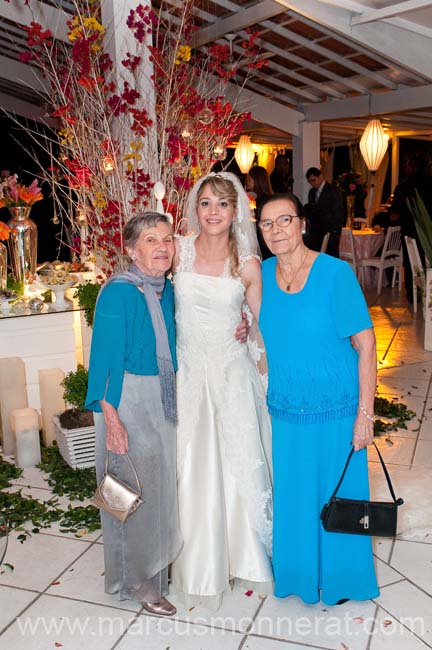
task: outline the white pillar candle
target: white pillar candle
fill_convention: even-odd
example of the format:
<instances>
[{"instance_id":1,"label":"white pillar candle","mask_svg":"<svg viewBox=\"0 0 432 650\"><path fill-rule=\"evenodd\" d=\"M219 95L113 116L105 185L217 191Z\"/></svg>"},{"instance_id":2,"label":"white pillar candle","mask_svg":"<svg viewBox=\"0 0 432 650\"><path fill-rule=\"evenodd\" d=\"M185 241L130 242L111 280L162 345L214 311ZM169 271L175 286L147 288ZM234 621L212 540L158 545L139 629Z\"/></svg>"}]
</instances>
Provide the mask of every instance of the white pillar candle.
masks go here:
<instances>
[{"instance_id":1,"label":"white pillar candle","mask_svg":"<svg viewBox=\"0 0 432 650\"><path fill-rule=\"evenodd\" d=\"M21 409L13 409L10 413L10 422L11 428L13 433L16 434L21 431L25 430L34 429L34 428L39 429L39 417L37 409L27 408L23 408Z\"/></svg>"},{"instance_id":2,"label":"white pillar candle","mask_svg":"<svg viewBox=\"0 0 432 650\"><path fill-rule=\"evenodd\" d=\"M60 413L67 408L63 399L63 389L60 384L66 374L60 368L52 368L50 369L43 369L39 370L39 382L42 420L42 434L44 445L48 447L52 445L55 438L55 432L53 420L54 415Z\"/></svg>"},{"instance_id":3,"label":"white pillar candle","mask_svg":"<svg viewBox=\"0 0 432 650\"><path fill-rule=\"evenodd\" d=\"M39 433L39 415L37 410L29 408L15 409L10 412L11 428L15 435L16 449L16 463L20 468L33 467L41 462L41 457Z\"/></svg>"},{"instance_id":4,"label":"white pillar candle","mask_svg":"<svg viewBox=\"0 0 432 650\"><path fill-rule=\"evenodd\" d=\"M0 406L2 435L3 453L6 455L15 455L15 440L10 423L10 414L12 410L17 409L26 408L27 404L26 375L24 362L19 357L11 357L7 358L0 358Z\"/></svg>"},{"instance_id":5,"label":"white pillar candle","mask_svg":"<svg viewBox=\"0 0 432 650\"><path fill-rule=\"evenodd\" d=\"M23 430L17 432L15 436L16 442L16 464L22 468L33 467L41 462L41 454L39 434L38 428L31 429Z\"/></svg>"}]
</instances>

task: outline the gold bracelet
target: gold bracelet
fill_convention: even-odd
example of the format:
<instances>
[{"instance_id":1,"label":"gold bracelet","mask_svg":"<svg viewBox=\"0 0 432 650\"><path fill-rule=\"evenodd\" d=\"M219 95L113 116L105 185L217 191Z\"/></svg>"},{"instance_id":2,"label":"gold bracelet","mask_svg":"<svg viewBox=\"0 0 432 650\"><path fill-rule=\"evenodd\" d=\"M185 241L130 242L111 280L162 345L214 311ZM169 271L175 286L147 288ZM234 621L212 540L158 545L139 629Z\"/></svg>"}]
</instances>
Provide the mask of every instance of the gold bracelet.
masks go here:
<instances>
[{"instance_id":1,"label":"gold bracelet","mask_svg":"<svg viewBox=\"0 0 432 650\"><path fill-rule=\"evenodd\" d=\"M373 422L375 422L376 418L375 414L372 414L368 412L364 406L360 402L358 407L360 411L364 414L366 418Z\"/></svg>"}]
</instances>

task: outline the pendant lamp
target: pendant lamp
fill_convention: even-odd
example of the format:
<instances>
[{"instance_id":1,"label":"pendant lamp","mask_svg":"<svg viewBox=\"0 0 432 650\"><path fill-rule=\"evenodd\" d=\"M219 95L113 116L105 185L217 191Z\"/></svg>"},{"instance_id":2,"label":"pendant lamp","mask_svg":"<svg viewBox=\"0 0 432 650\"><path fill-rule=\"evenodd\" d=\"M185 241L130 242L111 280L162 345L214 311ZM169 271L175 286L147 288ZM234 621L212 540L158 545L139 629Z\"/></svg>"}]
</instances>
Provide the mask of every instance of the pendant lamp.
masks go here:
<instances>
[{"instance_id":1,"label":"pendant lamp","mask_svg":"<svg viewBox=\"0 0 432 650\"><path fill-rule=\"evenodd\" d=\"M242 173L245 174L249 171L253 163L255 156L250 139L250 137L246 135L242 135L240 138L235 151L235 159Z\"/></svg>"},{"instance_id":2,"label":"pendant lamp","mask_svg":"<svg viewBox=\"0 0 432 650\"><path fill-rule=\"evenodd\" d=\"M373 119L368 122L360 141L360 150L367 167L370 172L375 173L379 167L387 150L388 144L388 138L379 119Z\"/></svg>"}]
</instances>

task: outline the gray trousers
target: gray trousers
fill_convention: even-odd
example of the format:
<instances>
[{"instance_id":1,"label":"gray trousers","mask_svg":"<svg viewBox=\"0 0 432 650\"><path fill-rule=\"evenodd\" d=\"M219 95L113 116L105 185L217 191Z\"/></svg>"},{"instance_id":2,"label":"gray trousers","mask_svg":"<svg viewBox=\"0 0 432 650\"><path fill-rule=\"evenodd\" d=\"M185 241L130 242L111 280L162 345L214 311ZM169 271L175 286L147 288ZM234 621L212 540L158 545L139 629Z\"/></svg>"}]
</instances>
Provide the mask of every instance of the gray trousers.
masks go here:
<instances>
[{"instance_id":1,"label":"gray trousers","mask_svg":"<svg viewBox=\"0 0 432 650\"><path fill-rule=\"evenodd\" d=\"M168 593L168 566L178 554L182 544L178 521L178 507L176 485L176 428L165 420L161 403L159 377L134 375L125 373L121 400L118 409L119 416L128 433L129 455L140 481L144 503L123 523L101 511L104 547L105 571L105 591L111 594L118 593L120 600L129 599L148 602L156 602L160 596ZM96 470L98 484L104 475L106 452L105 422L102 414L95 412L96 442ZM130 486L136 485L132 470L126 456L109 453L109 471Z\"/></svg>"}]
</instances>

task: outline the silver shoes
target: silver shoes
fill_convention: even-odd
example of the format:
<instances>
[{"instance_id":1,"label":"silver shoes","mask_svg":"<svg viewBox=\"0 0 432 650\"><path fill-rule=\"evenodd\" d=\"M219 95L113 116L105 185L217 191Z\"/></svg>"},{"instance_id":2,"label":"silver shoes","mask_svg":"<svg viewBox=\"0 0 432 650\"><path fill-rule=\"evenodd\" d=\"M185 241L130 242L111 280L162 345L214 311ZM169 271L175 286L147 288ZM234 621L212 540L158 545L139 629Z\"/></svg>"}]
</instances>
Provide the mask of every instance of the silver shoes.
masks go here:
<instances>
[{"instance_id":1,"label":"silver shoes","mask_svg":"<svg viewBox=\"0 0 432 650\"><path fill-rule=\"evenodd\" d=\"M153 603L140 601L143 607L147 612L153 614L163 616L173 616L177 611L175 606L171 604L168 600L161 596L159 600Z\"/></svg>"}]
</instances>

